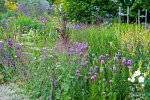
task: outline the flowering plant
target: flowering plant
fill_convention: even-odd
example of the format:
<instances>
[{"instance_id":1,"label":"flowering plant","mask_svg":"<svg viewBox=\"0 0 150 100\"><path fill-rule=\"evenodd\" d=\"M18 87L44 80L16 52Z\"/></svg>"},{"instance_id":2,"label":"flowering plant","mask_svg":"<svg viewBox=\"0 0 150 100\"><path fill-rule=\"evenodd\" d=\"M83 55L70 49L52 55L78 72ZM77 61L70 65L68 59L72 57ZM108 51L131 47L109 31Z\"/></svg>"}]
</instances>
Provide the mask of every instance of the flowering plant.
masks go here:
<instances>
[{"instance_id":1,"label":"flowering plant","mask_svg":"<svg viewBox=\"0 0 150 100\"><path fill-rule=\"evenodd\" d=\"M147 84L145 81L146 77L148 76L150 71L148 66L147 69L144 74L143 72L142 74L141 70L141 67L142 63L140 60L139 67L137 70L138 71L135 71L132 75L132 72L130 72L130 78L128 78L128 81L132 82L130 83L135 83L131 85L134 85L132 86L131 87L131 88L133 92L130 93L131 98L132 97L136 96L137 98L137 96L143 98L145 100L145 95L144 91L145 93L145 88ZM139 91L141 93L141 97L140 95L135 95L133 94Z\"/></svg>"},{"instance_id":2,"label":"flowering plant","mask_svg":"<svg viewBox=\"0 0 150 100\"><path fill-rule=\"evenodd\" d=\"M7 6L9 11L11 11L18 10L18 9L20 5L20 4L15 2L5 1L5 4L3 5Z\"/></svg>"}]
</instances>

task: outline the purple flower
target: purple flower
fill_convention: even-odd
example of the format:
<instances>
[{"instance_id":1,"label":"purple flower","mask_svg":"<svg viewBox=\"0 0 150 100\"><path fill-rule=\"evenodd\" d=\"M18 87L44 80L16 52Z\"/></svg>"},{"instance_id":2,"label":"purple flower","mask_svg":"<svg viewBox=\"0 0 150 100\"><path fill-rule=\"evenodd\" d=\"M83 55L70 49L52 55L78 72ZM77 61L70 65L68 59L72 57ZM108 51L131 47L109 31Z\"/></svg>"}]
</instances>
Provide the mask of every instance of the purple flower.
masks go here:
<instances>
[{"instance_id":1,"label":"purple flower","mask_svg":"<svg viewBox=\"0 0 150 100\"><path fill-rule=\"evenodd\" d=\"M104 60L101 60L101 64L104 65Z\"/></svg>"},{"instance_id":2,"label":"purple flower","mask_svg":"<svg viewBox=\"0 0 150 100\"><path fill-rule=\"evenodd\" d=\"M82 45L81 49L84 50L84 45Z\"/></svg>"},{"instance_id":3,"label":"purple flower","mask_svg":"<svg viewBox=\"0 0 150 100\"><path fill-rule=\"evenodd\" d=\"M118 54L119 58L121 55L122 54L118 52L117 56Z\"/></svg>"},{"instance_id":4,"label":"purple flower","mask_svg":"<svg viewBox=\"0 0 150 100\"><path fill-rule=\"evenodd\" d=\"M98 67L96 65L95 67L95 71L96 71Z\"/></svg>"},{"instance_id":5,"label":"purple flower","mask_svg":"<svg viewBox=\"0 0 150 100\"><path fill-rule=\"evenodd\" d=\"M11 63L13 63L13 60L8 61Z\"/></svg>"},{"instance_id":6,"label":"purple flower","mask_svg":"<svg viewBox=\"0 0 150 100\"><path fill-rule=\"evenodd\" d=\"M101 74L103 74L104 70L102 68L101 70Z\"/></svg>"},{"instance_id":7,"label":"purple flower","mask_svg":"<svg viewBox=\"0 0 150 100\"><path fill-rule=\"evenodd\" d=\"M96 58L94 58L94 62L96 63Z\"/></svg>"},{"instance_id":8,"label":"purple flower","mask_svg":"<svg viewBox=\"0 0 150 100\"><path fill-rule=\"evenodd\" d=\"M81 57L83 54L83 52L81 52L80 55Z\"/></svg>"},{"instance_id":9,"label":"purple flower","mask_svg":"<svg viewBox=\"0 0 150 100\"><path fill-rule=\"evenodd\" d=\"M116 67L114 65L113 70L114 73L116 71Z\"/></svg>"},{"instance_id":10,"label":"purple flower","mask_svg":"<svg viewBox=\"0 0 150 100\"><path fill-rule=\"evenodd\" d=\"M78 60L81 60L81 57L79 57Z\"/></svg>"},{"instance_id":11,"label":"purple flower","mask_svg":"<svg viewBox=\"0 0 150 100\"><path fill-rule=\"evenodd\" d=\"M103 92L103 97L106 93L107 92Z\"/></svg>"},{"instance_id":12,"label":"purple flower","mask_svg":"<svg viewBox=\"0 0 150 100\"><path fill-rule=\"evenodd\" d=\"M129 67L133 61L134 60L128 60L127 64L128 64Z\"/></svg>"},{"instance_id":13,"label":"purple flower","mask_svg":"<svg viewBox=\"0 0 150 100\"><path fill-rule=\"evenodd\" d=\"M132 68L129 68L129 72L132 72Z\"/></svg>"},{"instance_id":14,"label":"purple flower","mask_svg":"<svg viewBox=\"0 0 150 100\"><path fill-rule=\"evenodd\" d=\"M109 71L111 71L111 68L109 68Z\"/></svg>"},{"instance_id":15,"label":"purple flower","mask_svg":"<svg viewBox=\"0 0 150 100\"><path fill-rule=\"evenodd\" d=\"M92 83L94 83L94 76L91 76Z\"/></svg>"},{"instance_id":16,"label":"purple flower","mask_svg":"<svg viewBox=\"0 0 150 100\"><path fill-rule=\"evenodd\" d=\"M4 43L0 42L0 46L4 45L2 44Z\"/></svg>"},{"instance_id":17,"label":"purple flower","mask_svg":"<svg viewBox=\"0 0 150 100\"><path fill-rule=\"evenodd\" d=\"M94 76L91 76L91 80L94 80Z\"/></svg>"},{"instance_id":18,"label":"purple flower","mask_svg":"<svg viewBox=\"0 0 150 100\"><path fill-rule=\"evenodd\" d=\"M106 79L103 79L104 84L106 81Z\"/></svg>"},{"instance_id":19,"label":"purple flower","mask_svg":"<svg viewBox=\"0 0 150 100\"><path fill-rule=\"evenodd\" d=\"M92 72L93 71L93 67L90 67L90 71Z\"/></svg>"},{"instance_id":20,"label":"purple flower","mask_svg":"<svg viewBox=\"0 0 150 100\"><path fill-rule=\"evenodd\" d=\"M79 29L81 27L78 25L77 24L76 29Z\"/></svg>"},{"instance_id":21,"label":"purple flower","mask_svg":"<svg viewBox=\"0 0 150 100\"><path fill-rule=\"evenodd\" d=\"M19 62L22 63L22 59L19 59Z\"/></svg>"},{"instance_id":22,"label":"purple flower","mask_svg":"<svg viewBox=\"0 0 150 100\"><path fill-rule=\"evenodd\" d=\"M86 92L84 91L86 90L82 89L82 93Z\"/></svg>"},{"instance_id":23,"label":"purple flower","mask_svg":"<svg viewBox=\"0 0 150 100\"><path fill-rule=\"evenodd\" d=\"M87 76L85 76L85 82L87 82Z\"/></svg>"},{"instance_id":24,"label":"purple flower","mask_svg":"<svg viewBox=\"0 0 150 100\"><path fill-rule=\"evenodd\" d=\"M12 40L8 40L8 42L12 42Z\"/></svg>"},{"instance_id":25,"label":"purple flower","mask_svg":"<svg viewBox=\"0 0 150 100\"><path fill-rule=\"evenodd\" d=\"M95 73L94 78L95 79L96 79L97 75Z\"/></svg>"},{"instance_id":26,"label":"purple flower","mask_svg":"<svg viewBox=\"0 0 150 100\"><path fill-rule=\"evenodd\" d=\"M88 62L87 60L84 64L85 67L88 63Z\"/></svg>"},{"instance_id":27,"label":"purple flower","mask_svg":"<svg viewBox=\"0 0 150 100\"><path fill-rule=\"evenodd\" d=\"M74 52L74 49L72 48L70 48L70 52Z\"/></svg>"},{"instance_id":28,"label":"purple flower","mask_svg":"<svg viewBox=\"0 0 150 100\"><path fill-rule=\"evenodd\" d=\"M124 67L126 63L126 59L124 57L122 60L122 64Z\"/></svg>"},{"instance_id":29,"label":"purple flower","mask_svg":"<svg viewBox=\"0 0 150 100\"><path fill-rule=\"evenodd\" d=\"M97 73L93 74L96 75L97 75Z\"/></svg>"},{"instance_id":30,"label":"purple flower","mask_svg":"<svg viewBox=\"0 0 150 100\"><path fill-rule=\"evenodd\" d=\"M79 45L78 41L77 43L76 41L76 47L80 46Z\"/></svg>"},{"instance_id":31,"label":"purple flower","mask_svg":"<svg viewBox=\"0 0 150 100\"><path fill-rule=\"evenodd\" d=\"M5 41L7 41L7 38L4 38Z\"/></svg>"},{"instance_id":32,"label":"purple flower","mask_svg":"<svg viewBox=\"0 0 150 100\"><path fill-rule=\"evenodd\" d=\"M102 55L100 56L99 56L98 60L100 61L105 57Z\"/></svg>"},{"instance_id":33,"label":"purple flower","mask_svg":"<svg viewBox=\"0 0 150 100\"><path fill-rule=\"evenodd\" d=\"M77 73L77 76L81 75L79 74L81 73Z\"/></svg>"},{"instance_id":34,"label":"purple flower","mask_svg":"<svg viewBox=\"0 0 150 100\"><path fill-rule=\"evenodd\" d=\"M85 48L88 48L88 42L86 42L86 44Z\"/></svg>"},{"instance_id":35,"label":"purple flower","mask_svg":"<svg viewBox=\"0 0 150 100\"><path fill-rule=\"evenodd\" d=\"M17 45L16 50L19 50L20 48L20 46L18 46Z\"/></svg>"},{"instance_id":36,"label":"purple flower","mask_svg":"<svg viewBox=\"0 0 150 100\"><path fill-rule=\"evenodd\" d=\"M57 88L57 85L55 80L53 81L54 83L55 88Z\"/></svg>"},{"instance_id":37,"label":"purple flower","mask_svg":"<svg viewBox=\"0 0 150 100\"><path fill-rule=\"evenodd\" d=\"M118 59L118 57L114 57L114 62L116 63Z\"/></svg>"},{"instance_id":38,"label":"purple flower","mask_svg":"<svg viewBox=\"0 0 150 100\"><path fill-rule=\"evenodd\" d=\"M12 42L8 42L8 45L13 45L13 43Z\"/></svg>"},{"instance_id":39,"label":"purple flower","mask_svg":"<svg viewBox=\"0 0 150 100\"><path fill-rule=\"evenodd\" d=\"M109 80L110 86L112 85L112 80Z\"/></svg>"},{"instance_id":40,"label":"purple flower","mask_svg":"<svg viewBox=\"0 0 150 100\"><path fill-rule=\"evenodd\" d=\"M80 71L78 70L76 70L76 73L80 73Z\"/></svg>"},{"instance_id":41,"label":"purple flower","mask_svg":"<svg viewBox=\"0 0 150 100\"><path fill-rule=\"evenodd\" d=\"M11 56L9 55L6 57L11 58Z\"/></svg>"},{"instance_id":42,"label":"purple flower","mask_svg":"<svg viewBox=\"0 0 150 100\"><path fill-rule=\"evenodd\" d=\"M77 47L76 50L77 54L79 51Z\"/></svg>"},{"instance_id":43,"label":"purple flower","mask_svg":"<svg viewBox=\"0 0 150 100\"><path fill-rule=\"evenodd\" d=\"M90 71L89 73L90 77L92 74Z\"/></svg>"},{"instance_id":44,"label":"purple flower","mask_svg":"<svg viewBox=\"0 0 150 100\"><path fill-rule=\"evenodd\" d=\"M106 58L108 59L109 55L110 54L106 54Z\"/></svg>"},{"instance_id":45,"label":"purple flower","mask_svg":"<svg viewBox=\"0 0 150 100\"><path fill-rule=\"evenodd\" d=\"M81 63L81 66L85 65L83 64L85 63Z\"/></svg>"},{"instance_id":46,"label":"purple flower","mask_svg":"<svg viewBox=\"0 0 150 100\"><path fill-rule=\"evenodd\" d=\"M6 47L9 51L10 47L9 44L8 46L7 44Z\"/></svg>"},{"instance_id":47,"label":"purple flower","mask_svg":"<svg viewBox=\"0 0 150 100\"><path fill-rule=\"evenodd\" d=\"M8 61L5 59L3 59L3 62L6 63Z\"/></svg>"}]
</instances>

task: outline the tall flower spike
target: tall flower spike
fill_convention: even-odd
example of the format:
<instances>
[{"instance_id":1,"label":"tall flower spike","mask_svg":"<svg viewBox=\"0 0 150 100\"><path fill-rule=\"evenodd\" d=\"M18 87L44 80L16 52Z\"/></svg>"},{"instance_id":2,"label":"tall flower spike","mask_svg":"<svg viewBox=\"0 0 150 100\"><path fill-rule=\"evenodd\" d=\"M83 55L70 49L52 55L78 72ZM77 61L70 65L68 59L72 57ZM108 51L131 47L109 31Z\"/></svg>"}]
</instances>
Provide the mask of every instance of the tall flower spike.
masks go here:
<instances>
[{"instance_id":1,"label":"tall flower spike","mask_svg":"<svg viewBox=\"0 0 150 100\"><path fill-rule=\"evenodd\" d=\"M101 70L101 74L103 74L104 70L102 68Z\"/></svg>"},{"instance_id":2,"label":"tall flower spike","mask_svg":"<svg viewBox=\"0 0 150 100\"><path fill-rule=\"evenodd\" d=\"M104 60L101 60L102 67L104 64Z\"/></svg>"},{"instance_id":3,"label":"tall flower spike","mask_svg":"<svg viewBox=\"0 0 150 100\"><path fill-rule=\"evenodd\" d=\"M94 83L94 76L91 77L92 83Z\"/></svg>"},{"instance_id":4,"label":"tall flower spike","mask_svg":"<svg viewBox=\"0 0 150 100\"><path fill-rule=\"evenodd\" d=\"M126 60L124 57L122 60L122 64L125 68Z\"/></svg>"},{"instance_id":5,"label":"tall flower spike","mask_svg":"<svg viewBox=\"0 0 150 100\"><path fill-rule=\"evenodd\" d=\"M106 93L107 92L103 92L103 97Z\"/></svg>"},{"instance_id":6,"label":"tall flower spike","mask_svg":"<svg viewBox=\"0 0 150 100\"><path fill-rule=\"evenodd\" d=\"M94 58L94 62L96 63L96 58Z\"/></svg>"},{"instance_id":7,"label":"tall flower spike","mask_svg":"<svg viewBox=\"0 0 150 100\"><path fill-rule=\"evenodd\" d=\"M110 86L112 85L112 80L109 80Z\"/></svg>"},{"instance_id":8,"label":"tall flower spike","mask_svg":"<svg viewBox=\"0 0 150 100\"><path fill-rule=\"evenodd\" d=\"M114 57L114 62L116 63L118 59L118 57Z\"/></svg>"},{"instance_id":9,"label":"tall flower spike","mask_svg":"<svg viewBox=\"0 0 150 100\"><path fill-rule=\"evenodd\" d=\"M95 71L97 71L97 68L99 67L95 66Z\"/></svg>"},{"instance_id":10,"label":"tall flower spike","mask_svg":"<svg viewBox=\"0 0 150 100\"><path fill-rule=\"evenodd\" d=\"M113 70L114 73L116 71L116 67L114 65Z\"/></svg>"},{"instance_id":11,"label":"tall flower spike","mask_svg":"<svg viewBox=\"0 0 150 100\"><path fill-rule=\"evenodd\" d=\"M90 67L90 71L92 72L93 71L93 67Z\"/></svg>"},{"instance_id":12,"label":"tall flower spike","mask_svg":"<svg viewBox=\"0 0 150 100\"><path fill-rule=\"evenodd\" d=\"M106 54L106 58L108 59L109 55L110 54Z\"/></svg>"},{"instance_id":13,"label":"tall flower spike","mask_svg":"<svg viewBox=\"0 0 150 100\"><path fill-rule=\"evenodd\" d=\"M85 82L87 82L87 76L85 76Z\"/></svg>"}]
</instances>

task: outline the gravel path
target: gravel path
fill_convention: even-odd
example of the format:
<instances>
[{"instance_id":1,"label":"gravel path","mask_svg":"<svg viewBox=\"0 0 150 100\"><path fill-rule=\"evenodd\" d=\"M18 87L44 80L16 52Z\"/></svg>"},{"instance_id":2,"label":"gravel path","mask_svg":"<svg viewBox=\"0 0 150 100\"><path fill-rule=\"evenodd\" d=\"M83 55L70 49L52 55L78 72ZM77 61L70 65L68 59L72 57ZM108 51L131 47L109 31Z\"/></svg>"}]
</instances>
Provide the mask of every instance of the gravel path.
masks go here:
<instances>
[{"instance_id":1,"label":"gravel path","mask_svg":"<svg viewBox=\"0 0 150 100\"><path fill-rule=\"evenodd\" d=\"M14 83L8 83L10 84L6 84L0 85L0 100L32 100L28 98L30 97L28 97L23 94L20 93L24 91L23 90L19 88L18 89L18 85Z\"/></svg>"}]
</instances>

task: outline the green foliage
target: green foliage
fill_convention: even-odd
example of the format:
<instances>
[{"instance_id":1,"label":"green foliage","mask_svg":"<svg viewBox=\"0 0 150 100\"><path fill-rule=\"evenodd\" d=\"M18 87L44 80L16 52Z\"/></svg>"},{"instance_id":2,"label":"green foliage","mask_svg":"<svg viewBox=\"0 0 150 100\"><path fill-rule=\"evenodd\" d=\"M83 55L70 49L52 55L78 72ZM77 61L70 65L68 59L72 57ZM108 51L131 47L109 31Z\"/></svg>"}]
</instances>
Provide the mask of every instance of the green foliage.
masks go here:
<instances>
[{"instance_id":1,"label":"green foliage","mask_svg":"<svg viewBox=\"0 0 150 100\"><path fill-rule=\"evenodd\" d=\"M56 0L46 0L52 5Z\"/></svg>"},{"instance_id":2,"label":"green foliage","mask_svg":"<svg viewBox=\"0 0 150 100\"><path fill-rule=\"evenodd\" d=\"M97 10L100 17L107 17L102 13L107 12L107 14L112 14L116 12L116 10L115 3L113 1L109 0L104 0L106 1L100 0L91 0L93 1L89 0L70 0L72 1L68 0L62 0L61 4L60 4L63 8L65 13L70 21L72 20L79 21L86 21L91 22L92 19L91 18L93 15L94 19L97 15Z\"/></svg>"}]
</instances>

